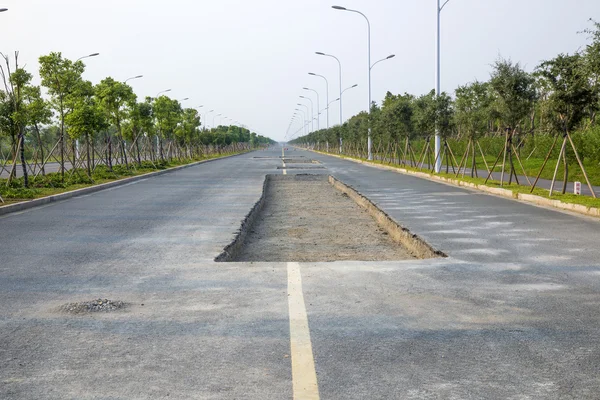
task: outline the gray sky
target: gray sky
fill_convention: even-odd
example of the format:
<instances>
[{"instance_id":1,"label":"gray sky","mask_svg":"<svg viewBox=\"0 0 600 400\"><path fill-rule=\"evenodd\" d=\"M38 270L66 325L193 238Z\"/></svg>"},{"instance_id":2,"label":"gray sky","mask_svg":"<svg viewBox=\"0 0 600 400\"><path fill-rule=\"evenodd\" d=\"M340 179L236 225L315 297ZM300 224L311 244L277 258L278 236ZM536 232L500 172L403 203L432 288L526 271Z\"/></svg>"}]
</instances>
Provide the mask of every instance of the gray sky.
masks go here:
<instances>
[{"instance_id":1,"label":"gray sky","mask_svg":"<svg viewBox=\"0 0 600 400\"><path fill-rule=\"evenodd\" d=\"M97 51L101 56L87 60L85 78L97 83L107 75L122 80L142 73L145 78L129 82L141 99L171 87L171 97L178 99L189 97L183 106L194 107L201 105L243 123L261 134L280 140L284 137L299 95L315 95L302 90L303 85L313 88L321 93L321 108L325 108L325 82L306 73L310 71L329 77L331 101L338 97L338 67L334 59L313 55L316 50L334 54L343 62L343 87L358 83L359 87L344 93L344 120L367 108L367 54L366 23L360 15L331 9L333 3L360 10L369 17L372 27L372 61L394 53L397 57L380 64L373 70L373 100L380 102L386 92L422 94L434 87L435 25L435 0L301 0L173 0L161 2L154 0L0 0L0 6L10 10L0 14L0 51L5 53L20 50L20 63L37 74L37 58L52 51L61 51L65 57L74 59ZM442 90L453 92L457 85L488 78L491 64L499 55L519 61L530 71L542 60L554 57L558 53L575 51L586 43L586 36L576 33L591 26L587 21L591 16L600 19L600 0L451 0L442 12ZM330 110L331 125L339 122L339 106L334 104ZM327 124L323 115L320 126Z\"/></svg>"}]
</instances>

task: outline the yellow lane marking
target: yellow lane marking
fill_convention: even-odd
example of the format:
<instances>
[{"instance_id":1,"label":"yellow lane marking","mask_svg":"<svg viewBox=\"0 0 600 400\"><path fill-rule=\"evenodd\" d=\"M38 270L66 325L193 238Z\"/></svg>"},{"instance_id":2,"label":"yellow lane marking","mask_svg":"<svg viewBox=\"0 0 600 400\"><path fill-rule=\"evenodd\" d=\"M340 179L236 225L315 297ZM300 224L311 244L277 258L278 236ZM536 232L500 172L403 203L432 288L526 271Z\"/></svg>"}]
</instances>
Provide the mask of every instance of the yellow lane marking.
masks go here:
<instances>
[{"instance_id":1,"label":"yellow lane marking","mask_svg":"<svg viewBox=\"0 0 600 400\"><path fill-rule=\"evenodd\" d=\"M287 264L288 280L288 295L290 330L291 358L292 367L293 397L296 400L317 400L320 398L314 361L307 314L303 295L301 274L299 262L290 262Z\"/></svg>"}]
</instances>

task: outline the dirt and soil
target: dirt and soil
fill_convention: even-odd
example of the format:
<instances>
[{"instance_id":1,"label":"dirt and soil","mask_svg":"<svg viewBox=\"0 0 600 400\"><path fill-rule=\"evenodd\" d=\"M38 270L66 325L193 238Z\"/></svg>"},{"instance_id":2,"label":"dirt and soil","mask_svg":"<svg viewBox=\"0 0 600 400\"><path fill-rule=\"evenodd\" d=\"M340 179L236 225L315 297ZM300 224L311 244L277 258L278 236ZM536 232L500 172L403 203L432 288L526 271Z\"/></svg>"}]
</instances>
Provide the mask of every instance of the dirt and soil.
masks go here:
<instances>
[{"instance_id":1,"label":"dirt and soil","mask_svg":"<svg viewBox=\"0 0 600 400\"><path fill-rule=\"evenodd\" d=\"M309 262L346 260L373 261L414 259L404 246L393 241L368 213L347 196L329 185L326 175L284 175L271 176L266 188L264 205L248 234L242 248L235 258L235 261L283 261Z\"/></svg>"}]
</instances>

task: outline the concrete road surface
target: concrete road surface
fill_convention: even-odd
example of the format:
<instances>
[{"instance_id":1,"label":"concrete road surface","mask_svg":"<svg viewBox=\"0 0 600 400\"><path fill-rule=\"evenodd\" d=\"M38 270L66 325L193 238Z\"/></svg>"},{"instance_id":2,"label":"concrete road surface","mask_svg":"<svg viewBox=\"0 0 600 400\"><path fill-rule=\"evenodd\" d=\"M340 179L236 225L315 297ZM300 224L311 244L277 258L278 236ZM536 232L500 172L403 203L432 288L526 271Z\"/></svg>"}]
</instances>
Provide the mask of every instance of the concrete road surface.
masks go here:
<instances>
[{"instance_id":1,"label":"concrete road surface","mask_svg":"<svg viewBox=\"0 0 600 400\"><path fill-rule=\"evenodd\" d=\"M242 220L260 196L265 174L282 174L279 147L214 162L0 218L0 399L292 399L499 399L598 399L600 391L600 222L303 151L288 151L288 155L318 159L325 168L309 172L332 174L367 196L394 218L450 257L396 262L216 263L212 260L232 240ZM130 305L120 312L71 315L60 310L63 304L100 298L125 301ZM285 173L303 173L303 169L286 169Z\"/></svg>"}]
</instances>

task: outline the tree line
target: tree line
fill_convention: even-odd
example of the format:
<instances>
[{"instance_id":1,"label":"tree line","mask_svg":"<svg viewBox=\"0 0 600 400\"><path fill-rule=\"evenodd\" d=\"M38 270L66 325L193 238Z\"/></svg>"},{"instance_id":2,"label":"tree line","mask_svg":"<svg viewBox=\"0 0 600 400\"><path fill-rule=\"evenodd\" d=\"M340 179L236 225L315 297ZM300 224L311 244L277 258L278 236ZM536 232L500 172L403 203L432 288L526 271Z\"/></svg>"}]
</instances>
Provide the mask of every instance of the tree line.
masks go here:
<instances>
[{"instance_id":1,"label":"tree line","mask_svg":"<svg viewBox=\"0 0 600 400\"><path fill-rule=\"evenodd\" d=\"M39 57L39 72L41 87L32 84L33 75L19 64L19 53L15 52L13 59L3 54L0 71L3 87L0 91L0 172L9 172L8 185L15 176L17 165L21 165L24 187L28 187L30 176L45 175L48 162L55 162L60 164L60 180L64 182L66 173L86 173L90 178L97 167L103 166L110 172L115 164L129 168L146 161L153 163L177 159L195 159L227 149L236 150L269 144L274 142L243 127L235 126L220 126L209 130L203 127L198 109L183 107L181 103L164 95L140 100L128 84L108 77L96 84L84 79L85 64L81 60L73 61L66 58L58 51ZM43 97L42 88L48 95Z\"/></svg>"},{"instance_id":2,"label":"tree line","mask_svg":"<svg viewBox=\"0 0 600 400\"><path fill-rule=\"evenodd\" d=\"M401 162L414 158L417 165L427 160L429 166L433 161L429 143L437 129L444 143L444 149L452 143L461 150L447 156L446 165L466 166L466 159L471 160L471 173L476 170L476 163L486 160L487 152L494 159L498 156L497 164L509 162L508 170L516 175L512 157L521 155L521 148L533 149L545 161L543 168L550 158L561 160L565 169L565 184L568 179L568 165L574 161L583 169L584 160L600 165L600 125L596 117L600 106L600 23L590 20L593 27L582 32L588 36L589 41L585 48L572 54L560 54L552 59L541 62L532 72L528 72L517 62L500 58L494 62L488 81L474 81L458 87L452 96L445 92L436 97L434 90L422 95L387 93L381 105L373 103L370 113L362 112L354 116L342 125L313 132L293 140L297 144L307 144L358 155L364 157L366 153L367 129L371 124L375 155L382 159L392 148L396 148ZM494 142L502 146L481 146L480 142L495 143L488 138L499 138ZM411 148L420 150L411 154Z\"/></svg>"}]
</instances>

